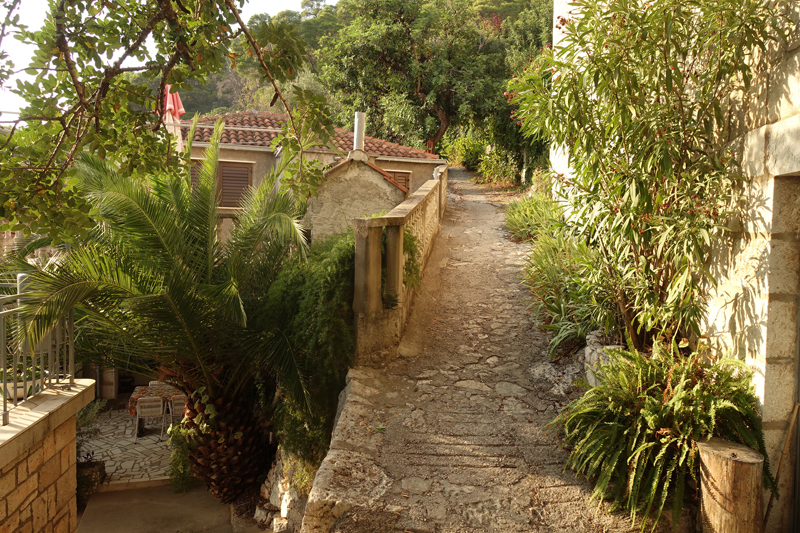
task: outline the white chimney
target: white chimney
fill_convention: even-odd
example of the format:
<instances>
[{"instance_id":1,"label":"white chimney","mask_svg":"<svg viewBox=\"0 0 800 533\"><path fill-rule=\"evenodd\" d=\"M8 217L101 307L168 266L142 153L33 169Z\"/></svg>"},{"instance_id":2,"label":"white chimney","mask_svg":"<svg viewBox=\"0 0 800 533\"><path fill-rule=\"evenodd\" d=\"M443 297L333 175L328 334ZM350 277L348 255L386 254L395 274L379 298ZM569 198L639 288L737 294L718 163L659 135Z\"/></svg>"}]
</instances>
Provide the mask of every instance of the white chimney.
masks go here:
<instances>
[{"instance_id":1,"label":"white chimney","mask_svg":"<svg viewBox=\"0 0 800 533\"><path fill-rule=\"evenodd\" d=\"M354 141L353 150L364 150L365 122L365 112L355 112L354 131Z\"/></svg>"}]
</instances>

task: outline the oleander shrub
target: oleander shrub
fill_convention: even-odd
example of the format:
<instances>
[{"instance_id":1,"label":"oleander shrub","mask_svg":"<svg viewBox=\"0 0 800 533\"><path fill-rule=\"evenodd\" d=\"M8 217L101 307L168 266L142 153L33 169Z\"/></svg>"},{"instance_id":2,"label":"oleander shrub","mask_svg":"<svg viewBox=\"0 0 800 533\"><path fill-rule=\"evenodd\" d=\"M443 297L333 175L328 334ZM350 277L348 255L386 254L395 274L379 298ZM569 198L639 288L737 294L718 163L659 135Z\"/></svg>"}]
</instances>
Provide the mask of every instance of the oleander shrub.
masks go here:
<instances>
[{"instance_id":1,"label":"oleander shrub","mask_svg":"<svg viewBox=\"0 0 800 533\"><path fill-rule=\"evenodd\" d=\"M567 15L556 19L563 36L556 53L546 48L526 72L509 82L509 90L524 132L532 139L545 139L568 150L571 176L558 176L561 184L556 190L571 207L570 219L582 239L596 249L615 292L615 300L625 333L637 349L644 349L660 336L679 339L701 334L700 328L707 309L707 294L716 282L705 265L713 242L724 227L742 180L740 157L723 113L724 95L748 93L756 57L767 47L786 36L773 3L756 0L686 0L652 1L574 0Z\"/></svg>"},{"instance_id":2,"label":"oleander shrub","mask_svg":"<svg viewBox=\"0 0 800 533\"><path fill-rule=\"evenodd\" d=\"M699 466L697 442L713 436L744 444L760 452L765 458L763 471L765 486L774 493L778 491L770 471L761 424L758 399L746 363L731 359L722 359L715 363L705 363L705 353L683 354L677 346L656 343L650 355L633 350L616 350L611 352L607 363L598 364L595 371L600 383L566 406L550 424L563 432L565 442L572 446L567 465L594 481L592 499L600 501L611 500L614 507L628 510L633 522L640 518L644 530L647 518L652 516L654 529L670 496L672 500L673 524L678 522L689 483L698 484Z\"/></svg>"}]
</instances>

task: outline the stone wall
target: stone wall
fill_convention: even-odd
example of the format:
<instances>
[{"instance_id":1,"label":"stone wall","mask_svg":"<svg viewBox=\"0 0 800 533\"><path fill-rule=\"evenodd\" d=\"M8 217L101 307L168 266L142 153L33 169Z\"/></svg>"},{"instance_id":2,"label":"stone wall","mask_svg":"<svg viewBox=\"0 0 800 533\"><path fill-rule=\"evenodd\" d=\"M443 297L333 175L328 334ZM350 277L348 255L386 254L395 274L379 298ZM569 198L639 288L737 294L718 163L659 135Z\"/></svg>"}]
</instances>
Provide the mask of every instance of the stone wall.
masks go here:
<instances>
[{"instance_id":1,"label":"stone wall","mask_svg":"<svg viewBox=\"0 0 800 533\"><path fill-rule=\"evenodd\" d=\"M728 225L731 230L716 241L709 263L718 284L712 293L705 331L715 352L745 360L754 372L754 382L761 401L766 443L772 470L776 472L789 427L791 413L798 396L798 296L800 292L800 141L800 30L790 32L788 43L772 43L765 54L760 55L754 65L757 75L749 93L729 95L726 104L726 136L739 154L746 179L735 215ZM794 497L796 445L792 445L783 465L780 482L780 500L776 501L766 529L768 533L788 531L792 522L791 512ZM789 20L800 21L800 3L787 4Z\"/></svg>"},{"instance_id":2,"label":"stone wall","mask_svg":"<svg viewBox=\"0 0 800 533\"><path fill-rule=\"evenodd\" d=\"M318 194L309 200L306 220L314 240L319 238L346 231L355 218L389 212L406 199L406 192L386 180L383 174L361 161L352 160L349 164L342 163L326 174L326 179L318 189Z\"/></svg>"},{"instance_id":3,"label":"stone wall","mask_svg":"<svg viewBox=\"0 0 800 533\"><path fill-rule=\"evenodd\" d=\"M415 289L406 285L404 281L405 255L403 251L403 242L406 227L416 236L420 252L419 265L422 272L433 245L446 209L448 172L446 166L440 166L434 173L434 179L429 180L406 200L383 217L354 219L355 247L355 291L353 309L356 315L356 338L357 342L355 364L366 366L381 366L391 359L403 334L415 294ZM397 298L393 305L384 305L383 298L384 293L391 293ZM384 232L386 241L385 250L383 244ZM385 276L381 275L385 264Z\"/></svg>"},{"instance_id":4,"label":"stone wall","mask_svg":"<svg viewBox=\"0 0 800 533\"><path fill-rule=\"evenodd\" d=\"M0 514L3 518L0 532L36 533L41 532L56 533L77 531L75 420L74 415L30 449L24 452L8 463L0 472Z\"/></svg>"},{"instance_id":5,"label":"stone wall","mask_svg":"<svg viewBox=\"0 0 800 533\"><path fill-rule=\"evenodd\" d=\"M21 404L10 412L10 424L0 428L0 533L73 533L77 531L76 475L76 438L75 413L94 398L94 382L90 380L76 380L76 384L68 390L47 390Z\"/></svg>"}]
</instances>

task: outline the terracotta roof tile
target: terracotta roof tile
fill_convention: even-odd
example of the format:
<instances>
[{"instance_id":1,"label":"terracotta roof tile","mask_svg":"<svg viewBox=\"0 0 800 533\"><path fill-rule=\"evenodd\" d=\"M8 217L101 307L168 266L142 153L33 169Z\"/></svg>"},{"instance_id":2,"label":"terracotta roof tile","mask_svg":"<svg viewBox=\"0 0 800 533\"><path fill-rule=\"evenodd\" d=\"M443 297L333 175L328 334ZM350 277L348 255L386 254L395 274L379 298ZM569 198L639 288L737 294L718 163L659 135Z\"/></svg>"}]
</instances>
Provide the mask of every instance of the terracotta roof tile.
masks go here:
<instances>
[{"instance_id":1,"label":"terracotta roof tile","mask_svg":"<svg viewBox=\"0 0 800 533\"><path fill-rule=\"evenodd\" d=\"M262 131L266 130L280 130L286 119L286 115L267 113L241 112L200 118L194 137L195 142L208 142L214 129L208 126L215 124L218 119L222 119L226 126L221 139L222 144L232 144L248 146L270 147L271 143L279 131ZM438 155L429 153L413 148L371 137L365 136L365 151L372 156L399 157L417 159L440 159ZM333 142L342 152L347 153L353 148L353 132L337 127ZM183 135L187 137L189 130L188 123L184 122Z\"/></svg>"}]
</instances>

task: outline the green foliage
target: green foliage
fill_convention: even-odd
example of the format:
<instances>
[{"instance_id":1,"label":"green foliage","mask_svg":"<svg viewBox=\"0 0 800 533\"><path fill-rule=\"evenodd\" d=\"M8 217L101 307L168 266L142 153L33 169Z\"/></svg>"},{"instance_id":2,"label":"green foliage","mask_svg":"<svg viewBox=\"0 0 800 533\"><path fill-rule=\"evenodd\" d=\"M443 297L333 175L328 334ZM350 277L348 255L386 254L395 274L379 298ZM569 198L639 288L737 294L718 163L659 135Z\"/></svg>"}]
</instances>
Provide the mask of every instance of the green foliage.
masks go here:
<instances>
[{"instance_id":1,"label":"green foliage","mask_svg":"<svg viewBox=\"0 0 800 533\"><path fill-rule=\"evenodd\" d=\"M443 151L448 160L448 164L455 166L462 165L465 169L473 171L477 170L480 164L481 157L483 156L485 148L485 143L472 134L465 134L456 138L451 142L446 144Z\"/></svg>"},{"instance_id":2,"label":"green foliage","mask_svg":"<svg viewBox=\"0 0 800 533\"><path fill-rule=\"evenodd\" d=\"M415 135L424 139L428 149L432 150L451 126L491 114L497 102L501 101L502 85L506 75L502 40L497 29L481 25L476 11L468 0L356 0L347 4L357 16L340 30L336 38L323 39L320 54L324 82L349 111L345 119L350 120L354 109L368 112L370 133L388 139L402 141L412 132L387 130L386 124L407 123L413 114ZM401 108L386 107L385 95L394 95L388 102L406 102ZM388 110L392 113L390 121L382 119Z\"/></svg>"},{"instance_id":3,"label":"green foliage","mask_svg":"<svg viewBox=\"0 0 800 533\"><path fill-rule=\"evenodd\" d=\"M483 182L511 184L520 182L520 174L521 166L515 154L499 146L495 146L482 156L478 169L479 177Z\"/></svg>"},{"instance_id":4,"label":"green foliage","mask_svg":"<svg viewBox=\"0 0 800 533\"><path fill-rule=\"evenodd\" d=\"M557 202L542 194L530 193L510 203L506 210L504 223L509 232L517 239L526 240L533 240L542 233L547 234L557 223L561 215L561 211Z\"/></svg>"},{"instance_id":5,"label":"green foliage","mask_svg":"<svg viewBox=\"0 0 800 533\"><path fill-rule=\"evenodd\" d=\"M760 419L758 399L750 379L750 372L744 363L728 358L713 364L704 363L704 354L682 355L673 344L672 350L657 343L650 357L635 351L613 351L607 364L599 364L595 373L601 384L588 390L585 395L566 406L552 424L563 431L566 442L574 446L567 461L569 466L595 480L593 498L600 500L607 498L630 513L633 521L639 516L644 530L648 515L657 523L668 497L672 495L673 524L679 519L689 478L698 481L699 467L697 442L713 436L744 444L760 452L765 457L763 470L765 485L774 492L778 490L770 472Z\"/></svg>"},{"instance_id":6,"label":"green foliage","mask_svg":"<svg viewBox=\"0 0 800 533\"><path fill-rule=\"evenodd\" d=\"M167 474L173 487L174 492L179 493L184 493L191 489L194 483L194 476L189 459L191 451L191 431L186 429L180 424L177 425L173 424L168 428L168 442L172 449L170 456L170 463L167 469Z\"/></svg>"},{"instance_id":7,"label":"green foliage","mask_svg":"<svg viewBox=\"0 0 800 533\"><path fill-rule=\"evenodd\" d=\"M277 428L281 447L284 452L293 457L299 462L311 468L318 468L328 451L333 427L333 418L327 409L323 412L310 414L305 406L298 405L290 399L282 400L275 412L273 419Z\"/></svg>"},{"instance_id":8,"label":"green foliage","mask_svg":"<svg viewBox=\"0 0 800 533\"><path fill-rule=\"evenodd\" d=\"M150 373L154 365L189 392L205 386L213 397L239 398L257 370L275 372L285 388L298 392L303 386L290 355L281 350L272 325L258 320L259 297L293 249L300 256L306 245L297 217L300 211L292 196L275 190L276 173L246 194L238 221L226 243L218 241L221 224L217 206L217 142L222 129L217 128L194 187L187 173L162 173L149 176L146 182L124 174L107 163L89 155L82 156L76 180L103 225L93 229L89 237L57 261L51 262L29 275L30 296L19 310L26 327L21 333L33 344L73 307L80 322L84 348L132 370ZM21 260L19 266L31 267Z\"/></svg>"},{"instance_id":9,"label":"green foliage","mask_svg":"<svg viewBox=\"0 0 800 533\"><path fill-rule=\"evenodd\" d=\"M355 349L352 308L355 252L354 237L349 233L334 236L312 245L307 261L292 261L282 270L269 290L264 307L265 320L278 325L303 374L308 394L307 398L291 395L282 397L275 415L275 421L281 445L288 452L311 464L319 464L327 451L333 424L338 395L344 385L344 379Z\"/></svg>"},{"instance_id":10,"label":"green foliage","mask_svg":"<svg viewBox=\"0 0 800 533\"><path fill-rule=\"evenodd\" d=\"M44 27L34 32L21 27L14 13L20 2L6 1L0 5L4 10L0 40L12 33L37 48L30 65L21 65L34 80L20 82L14 91L29 103L18 118L0 133L0 230L47 234L55 244L65 237L85 240L95 221L90 215L91 203L81 192L76 179L76 157L88 152L142 181L154 173L188 162L188 158L175 152L173 144L161 125L167 87L189 91L228 65L228 59L236 57L231 48L235 37L243 33L241 50L252 57L261 77L266 78L286 108L290 108L280 86L294 79L307 61L306 48L292 26L262 21L250 28L240 19L236 1L170 3L154 1L122 0L114 4L77 2L52 2ZM329 132L324 103L304 93L298 104L305 107L302 113L294 112L279 141L285 150L300 154L307 147L326 143ZM307 192L295 183L307 177L313 183L321 173L313 167L306 170L292 157L298 168L294 170L293 190ZM0 83L9 73L0 66ZM5 55L0 51L0 64L6 64Z\"/></svg>"},{"instance_id":11,"label":"green foliage","mask_svg":"<svg viewBox=\"0 0 800 533\"><path fill-rule=\"evenodd\" d=\"M755 55L774 39L782 37L769 5L759 0L706 0L651 2L644 1L578 0L572 6L573 18L558 21L565 34L557 55L547 49L533 69L508 84L526 133L534 138L544 137L567 148L574 178L562 179L561 195L571 206L571 219L581 239L595 248L612 286L626 333L639 350L661 332L671 339L697 333L706 310L706 290L715 283L705 264L714 234L721 229L740 178L737 154L732 151L723 117L721 97L748 89Z\"/></svg>"},{"instance_id":12,"label":"green foliage","mask_svg":"<svg viewBox=\"0 0 800 533\"><path fill-rule=\"evenodd\" d=\"M532 296L531 309L545 317L545 324L539 327L555 332L549 346L550 357L555 359L561 346L571 347L570 341L583 341L590 331L600 328L606 331L614 331L617 321L607 278L599 267L599 258L593 249L577 240L561 225L553 224L548 229L545 225L535 236L533 249L525 265L524 284L529 287Z\"/></svg>"},{"instance_id":13,"label":"green foliage","mask_svg":"<svg viewBox=\"0 0 800 533\"><path fill-rule=\"evenodd\" d=\"M419 288L421 281L421 251L419 248L419 241L412 231L410 227L406 226L404 230L403 243L403 253L405 257L404 268L404 277L403 282L409 288Z\"/></svg>"},{"instance_id":14,"label":"green foliage","mask_svg":"<svg viewBox=\"0 0 800 533\"><path fill-rule=\"evenodd\" d=\"M531 292L531 309L545 319L541 328L554 331L549 348L551 359L557 358L560 349L571 350L575 341L583 341L588 332L600 328L606 331L614 330L618 320L608 286L608 280L599 268L599 258L594 250L573 237L570 230L563 221L563 205L541 193L530 193L508 205L505 221L506 228L517 238L531 240L532 250L526 260L524 282Z\"/></svg>"},{"instance_id":15,"label":"green foliage","mask_svg":"<svg viewBox=\"0 0 800 533\"><path fill-rule=\"evenodd\" d=\"M76 415L76 454L78 462L84 460L84 448L89 441L100 435L100 428L97 424L97 418L100 413L104 411L107 401L102 399L96 399L80 409Z\"/></svg>"}]
</instances>

